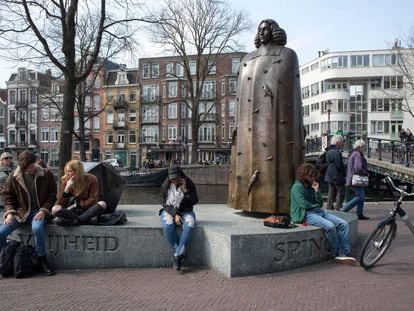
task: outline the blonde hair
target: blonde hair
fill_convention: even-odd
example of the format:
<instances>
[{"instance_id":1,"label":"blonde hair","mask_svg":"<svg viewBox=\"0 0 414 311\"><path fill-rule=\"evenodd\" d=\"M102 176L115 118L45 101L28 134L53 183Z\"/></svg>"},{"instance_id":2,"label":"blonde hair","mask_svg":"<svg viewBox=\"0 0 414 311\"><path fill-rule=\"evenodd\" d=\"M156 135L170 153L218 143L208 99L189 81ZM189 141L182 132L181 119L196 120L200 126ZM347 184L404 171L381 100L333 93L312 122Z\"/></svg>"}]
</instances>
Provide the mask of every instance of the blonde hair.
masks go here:
<instances>
[{"instance_id":1,"label":"blonde hair","mask_svg":"<svg viewBox=\"0 0 414 311\"><path fill-rule=\"evenodd\" d=\"M86 174L84 170L83 165L80 160L72 160L68 162L67 162L64 168L65 175L62 178L62 183L66 183L68 179L67 174L67 173L69 169L75 172L74 181L74 186L73 191L75 196L79 196L83 191L85 188L85 176Z\"/></svg>"}]
</instances>

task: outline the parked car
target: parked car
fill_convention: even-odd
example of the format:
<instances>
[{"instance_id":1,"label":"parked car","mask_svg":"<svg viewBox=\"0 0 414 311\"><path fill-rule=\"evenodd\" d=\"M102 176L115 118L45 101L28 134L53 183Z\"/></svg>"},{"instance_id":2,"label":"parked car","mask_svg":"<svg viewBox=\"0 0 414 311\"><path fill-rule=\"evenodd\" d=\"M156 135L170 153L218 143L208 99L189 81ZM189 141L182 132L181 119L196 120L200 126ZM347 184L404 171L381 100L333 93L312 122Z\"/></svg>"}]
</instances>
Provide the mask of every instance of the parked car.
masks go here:
<instances>
[{"instance_id":1,"label":"parked car","mask_svg":"<svg viewBox=\"0 0 414 311\"><path fill-rule=\"evenodd\" d=\"M122 167L122 164L120 160L116 159L107 159L103 161L103 162L111 164L113 167L117 168Z\"/></svg>"}]
</instances>

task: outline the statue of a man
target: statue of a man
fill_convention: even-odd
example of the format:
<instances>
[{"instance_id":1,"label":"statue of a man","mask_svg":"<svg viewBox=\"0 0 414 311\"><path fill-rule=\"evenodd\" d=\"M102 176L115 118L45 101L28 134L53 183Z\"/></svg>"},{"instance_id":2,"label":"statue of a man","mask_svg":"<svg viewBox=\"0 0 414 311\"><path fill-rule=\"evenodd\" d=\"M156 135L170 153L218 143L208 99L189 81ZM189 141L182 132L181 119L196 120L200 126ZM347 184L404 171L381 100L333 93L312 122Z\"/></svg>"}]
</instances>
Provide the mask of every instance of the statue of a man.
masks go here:
<instances>
[{"instance_id":1,"label":"statue of a man","mask_svg":"<svg viewBox=\"0 0 414 311\"><path fill-rule=\"evenodd\" d=\"M260 22L255 41L257 49L245 56L241 63L238 81L236 125L232 145L232 160L229 181L229 206L233 208L248 211L266 213L288 213L290 205L289 191L294 179L294 171L304 161L302 107L297 54L292 50L284 46L286 42L286 32L273 20L267 19Z\"/></svg>"}]
</instances>

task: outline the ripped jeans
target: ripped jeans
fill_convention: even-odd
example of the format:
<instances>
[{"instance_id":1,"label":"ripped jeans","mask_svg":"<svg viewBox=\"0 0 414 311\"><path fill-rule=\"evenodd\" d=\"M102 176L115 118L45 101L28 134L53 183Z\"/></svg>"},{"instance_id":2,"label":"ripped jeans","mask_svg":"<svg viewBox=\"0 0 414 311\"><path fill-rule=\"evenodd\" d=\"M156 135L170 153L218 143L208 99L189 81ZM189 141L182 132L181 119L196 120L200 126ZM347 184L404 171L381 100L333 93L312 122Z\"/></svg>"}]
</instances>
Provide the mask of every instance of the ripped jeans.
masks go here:
<instances>
[{"instance_id":1,"label":"ripped jeans","mask_svg":"<svg viewBox=\"0 0 414 311\"><path fill-rule=\"evenodd\" d=\"M184 254L185 250L189 243L193 232L195 227L196 218L194 212L187 212L182 215L182 219L183 221L182 225L182 229L179 234L176 229L176 225L173 217L164 210L160 216L161 225L164 233L169 243L174 249L174 256L179 256Z\"/></svg>"}]
</instances>

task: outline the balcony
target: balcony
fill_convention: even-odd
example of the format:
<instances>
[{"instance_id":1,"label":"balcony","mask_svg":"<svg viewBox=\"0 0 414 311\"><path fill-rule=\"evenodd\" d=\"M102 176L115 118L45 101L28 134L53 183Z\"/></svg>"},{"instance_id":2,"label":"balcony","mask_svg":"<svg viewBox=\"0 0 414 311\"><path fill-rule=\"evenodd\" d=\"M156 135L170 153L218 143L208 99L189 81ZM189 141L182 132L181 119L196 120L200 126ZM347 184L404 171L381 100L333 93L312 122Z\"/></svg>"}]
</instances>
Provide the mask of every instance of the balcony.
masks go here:
<instances>
[{"instance_id":1,"label":"balcony","mask_svg":"<svg viewBox=\"0 0 414 311\"><path fill-rule=\"evenodd\" d=\"M159 122L159 117L157 116L155 117L143 117L141 123L144 124L158 124Z\"/></svg>"},{"instance_id":2,"label":"balcony","mask_svg":"<svg viewBox=\"0 0 414 311\"><path fill-rule=\"evenodd\" d=\"M28 123L26 120L19 120L18 122L17 120L16 127L27 127Z\"/></svg>"},{"instance_id":3,"label":"balcony","mask_svg":"<svg viewBox=\"0 0 414 311\"><path fill-rule=\"evenodd\" d=\"M160 103L161 101L161 97L159 96L147 96L141 95L141 104L150 103Z\"/></svg>"},{"instance_id":4,"label":"balcony","mask_svg":"<svg viewBox=\"0 0 414 311\"><path fill-rule=\"evenodd\" d=\"M125 109L127 108L127 104L125 100L121 100L123 101L113 102L113 106L115 110L121 109Z\"/></svg>"},{"instance_id":5,"label":"balcony","mask_svg":"<svg viewBox=\"0 0 414 311\"><path fill-rule=\"evenodd\" d=\"M121 121L117 121L119 122L114 122L113 125L113 127L115 130L120 129L127 129L128 127L126 123L127 122Z\"/></svg>"},{"instance_id":6,"label":"balcony","mask_svg":"<svg viewBox=\"0 0 414 311\"><path fill-rule=\"evenodd\" d=\"M153 135L155 136L142 136L140 143L143 144L158 144L159 142L159 140L158 135Z\"/></svg>"},{"instance_id":7,"label":"balcony","mask_svg":"<svg viewBox=\"0 0 414 311\"><path fill-rule=\"evenodd\" d=\"M16 107L19 108L27 108L28 106L28 101L26 100L21 100L17 102Z\"/></svg>"},{"instance_id":8,"label":"balcony","mask_svg":"<svg viewBox=\"0 0 414 311\"><path fill-rule=\"evenodd\" d=\"M120 149L125 149L125 143L123 142L119 142L117 143L113 143L113 149L119 150Z\"/></svg>"}]
</instances>

